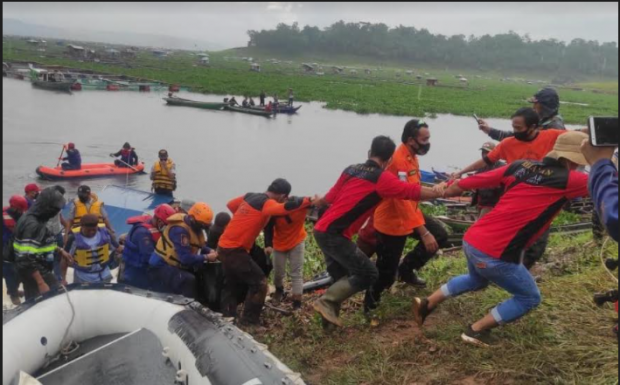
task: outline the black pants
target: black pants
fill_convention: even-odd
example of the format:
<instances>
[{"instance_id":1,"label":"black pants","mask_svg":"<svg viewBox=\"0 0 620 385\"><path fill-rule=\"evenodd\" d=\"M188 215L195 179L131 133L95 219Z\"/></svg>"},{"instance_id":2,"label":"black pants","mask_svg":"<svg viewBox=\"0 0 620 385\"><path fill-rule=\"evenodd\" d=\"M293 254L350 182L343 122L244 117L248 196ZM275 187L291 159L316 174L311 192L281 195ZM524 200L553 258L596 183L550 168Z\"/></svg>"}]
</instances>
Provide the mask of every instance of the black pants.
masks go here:
<instances>
[{"instance_id":1,"label":"black pants","mask_svg":"<svg viewBox=\"0 0 620 385\"><path fill-rule=\"evenodd\" d=\"M546 251L548 245L550 234L550 228L529 248L525 252L523 264L530 271L538 261L542 258Z\"/></svg>"},{"instance_id":2,"label":"black pants","mask_svg":"<svg viewBox=\"0 0 620 385\"><path fill-rule=\"evenodd\" d=\"M419 270L425 266L436 254L428 252L419 234L416 233L412 236L419 241L415 248L406 255L399 268L400 275L410 273L414 270ZM424 215L425 226L430 233L435 237L440 249L450 247L449 241L449 236L447 232L440 222L431 216Z\"/></svg>"},{"instance_id":3,"label":"black pants","mask_svg":"<svg viewBox=\"0 0 620 385\"><path fill-rule=\"evenodd\" d=\"M331 234L315 231L314 233L317 243L324 254L328 272L335 282L347 276L351 285L360 291L366 290L374 285L379 275L375 266L365 254L350 240L341 235L335 234Z\"/></svg>"},{"instance_id":4,"label":"black pants","mask_svg":"<svg viewBox=\"0 0 620 385\"><path fill-rule=\"evenodd\" d=\"M23 285L24 289L25 299L27 300L35 298L41 294L38 287L37 281L33 278L32 274L32 270L27 270L27 271L19 269L18 273ZM50 290L56 289L59 285L53 272L53 268L48 270L38 270L47 285L49 286Z\"/></svg>"},{"instance_id":5,"label":"black pants","mask_svg":"<svg viewBox=\"0 0 620 385\"><path fill-rule=\"evenodd\" d=\"M244 302L244 311L241 321L245 323L250 323L255 324L260 321L260 317L268 291L268 285L266 276L261 268L244 249L226 249L218 248L218 253L222 261L226 284L222 300L223 314L228 317L236 317L239 303Z\"/></svg>"}]
</instances>

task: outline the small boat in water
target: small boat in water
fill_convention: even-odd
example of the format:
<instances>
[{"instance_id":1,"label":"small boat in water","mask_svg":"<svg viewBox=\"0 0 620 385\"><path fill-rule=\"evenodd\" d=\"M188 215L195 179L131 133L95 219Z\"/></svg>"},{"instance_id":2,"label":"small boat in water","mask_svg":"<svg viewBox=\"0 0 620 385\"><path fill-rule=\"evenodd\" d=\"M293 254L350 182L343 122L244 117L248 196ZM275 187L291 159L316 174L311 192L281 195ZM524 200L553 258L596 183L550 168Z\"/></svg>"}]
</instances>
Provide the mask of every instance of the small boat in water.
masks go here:
<instances>
[{"instance_id":1,"label":"small boat in water","mask_svg":"<svg viewBox=\"0 0 620 385\"><path fill-rule=\"evenodd\" d=\"M80 385L84 384L165 385L260 385L304 385L301 375L294 373L254 339L217 314L187 298L155 294L123 285L109 284L74 284L65 289L54 290L3 314L3 384Z\"/></svg>"},{"instance_id":2,"label":"small boat in water","mask_svg":"<svg viewBox=\"0 0 620 385\"><path fill-rule=\"evenodd\" d=\"M75 80L67 80L62 73L58 72L50 73L46 70L40 69L36 69L30 65L30 74L32 86L36 88L55 91L70 92Z\"/></svg>"},{"instance_id":3,"label":"small boat in water","mask_svg":"<svg viewBox=\"0 0 620 385\"><path fill-rule=\"evenodd\" d=\"M99 164L82 164L81 170L64 170L60 167L53 167L40 166L36 169L36 173L43 179L52 180L86 179L93 178L115 176L119 175L123 176L142 173L144 172L145 164L141 163L130 168L128 167L119 167L112 163L103 163Z\"/></svg>"},{"instance_id":4,"label":"small boat in water","mask_svg":"<svg viewBox=\"0 0 620 385\"><path fill-rule=\"evenodd\" d=\"M267 111L263 110L265 109L246 108L238 106L232 106L228 105L224 108L229 111L237 112L254 115L266 117L270 117L274 115L276 113Z\"/></svg>"},{"instance_id":5,"label":"small boat in water","mask_svg":"<svg viewBox=\"0 0 620 385\"><path fill-rule=\"evenodd\" d=\"M294 114L302 107L301 105L294 107L286 105L282 105L275 108L274 109L275 113ZM254 107L250 107L251 109L259 111L265 111L265 107L255 106Z\"/></svg>"},{"instance_id":6,"label":"small boat in water","mask_svg":"<svg viewBox=\"0 0 620 385\"><path fill-rule=\"evenodd\" d=\"M173 97L163 98L168 105L175 106L181 106L212 110L221 110L227 107L227 103L217 102L207 102L195 101L181 98Z\"/></svg>"}]
</instances>

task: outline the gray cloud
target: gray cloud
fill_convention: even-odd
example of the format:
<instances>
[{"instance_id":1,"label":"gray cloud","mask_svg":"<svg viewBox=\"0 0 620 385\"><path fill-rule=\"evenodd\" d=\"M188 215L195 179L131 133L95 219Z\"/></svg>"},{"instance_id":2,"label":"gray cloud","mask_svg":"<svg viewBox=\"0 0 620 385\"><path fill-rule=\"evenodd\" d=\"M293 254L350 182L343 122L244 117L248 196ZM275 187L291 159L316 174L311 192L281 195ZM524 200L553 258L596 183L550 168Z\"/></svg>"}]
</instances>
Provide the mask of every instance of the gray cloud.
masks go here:
<instances>
[{"instance_id":1,"label":"gray cloud","mask_svg":"<svg viewBox=\"0 0 620 385\"><path fill-rule=\"evenodd\" d=\"M598 3L429 3L332 3L326 2L230 3L33 3L3 2L3 17L13 18L32 23L76 30L89 30L162 34L188 38L216 41L225 46L244 46L247 42L247 29L271 29L281 22L325 27L339 20L381 22L393 27L399 25L412 26L447 35L462 34L466 36L503 33L512 30L521 34L529 34L533 39L552 38L565 41L580 38L605 42L618 40L618 2Z\"/></svg>"}]
</instances>

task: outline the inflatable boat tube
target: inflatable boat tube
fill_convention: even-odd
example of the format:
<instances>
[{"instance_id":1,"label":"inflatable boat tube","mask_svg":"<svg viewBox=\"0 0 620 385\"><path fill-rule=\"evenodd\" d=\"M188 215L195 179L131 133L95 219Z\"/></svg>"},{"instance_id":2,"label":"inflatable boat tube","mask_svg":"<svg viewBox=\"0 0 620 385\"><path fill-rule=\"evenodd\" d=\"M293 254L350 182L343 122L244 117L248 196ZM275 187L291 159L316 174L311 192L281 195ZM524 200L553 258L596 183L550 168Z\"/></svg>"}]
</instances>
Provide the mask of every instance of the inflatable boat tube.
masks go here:
<instances>
[{"instance_id":1,"label":"inflatable boat tube","mask_svg":"<svg viewBox=\"0 0 620 385\"><path fill-rule=\"evenodd\" d=\"M114 164L106 163L101 164L82 164L81 170L64 170L60 167L53 167L39 166L36 170L36 172L41 178L49 180L60 180L83 179L114 176L123 176L141 173L143 173L145 166L143 162L131 168L127 167L119 167Z\"/></svg>"},{"instance_id":2,"label":"inflatable boat tube","mask_svg":"<svg viewBox=\"0 0 620 385\"><path fill-rule=\"evenodd\" d=\"M217 314L186 298L175 296L165 296L135 289L124 285L104 284L83 284L53 291L3 314L3 385L12 385L29 375L44 385L112 384L141 385L145 384L156 385L305 385L300 375L294 373L270 353L266 346L260 344Z\"/></svg>"}]
</instances>

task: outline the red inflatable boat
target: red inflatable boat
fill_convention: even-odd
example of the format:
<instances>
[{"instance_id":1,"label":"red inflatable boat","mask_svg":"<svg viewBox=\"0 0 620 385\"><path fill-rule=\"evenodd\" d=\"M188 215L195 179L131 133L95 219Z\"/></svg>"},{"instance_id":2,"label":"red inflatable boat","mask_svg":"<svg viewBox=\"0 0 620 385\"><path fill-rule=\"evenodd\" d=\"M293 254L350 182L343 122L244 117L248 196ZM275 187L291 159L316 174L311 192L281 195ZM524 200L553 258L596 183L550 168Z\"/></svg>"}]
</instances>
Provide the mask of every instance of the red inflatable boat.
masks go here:
<instances>
[{"instance_id":1,"label":"red inflatable boat","mask_svg":"<svg viewBox=\"0 0 620 385\"><path fill-rule=\"evenodd\" d=\"M118 175L123 176L134 174L143 173L145 167L143 162L131 168L127 167L119 167L114 164L107 163L105 164L82 164L81 170L64 170L60 167L55 167L55 168L43 166L38 167L36 171L39 176L45 179L50 180L86 179L91 178L114 176Z\"/></svg>"}]
</instances>

